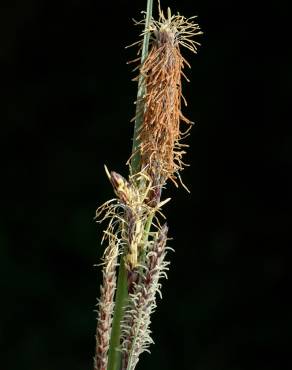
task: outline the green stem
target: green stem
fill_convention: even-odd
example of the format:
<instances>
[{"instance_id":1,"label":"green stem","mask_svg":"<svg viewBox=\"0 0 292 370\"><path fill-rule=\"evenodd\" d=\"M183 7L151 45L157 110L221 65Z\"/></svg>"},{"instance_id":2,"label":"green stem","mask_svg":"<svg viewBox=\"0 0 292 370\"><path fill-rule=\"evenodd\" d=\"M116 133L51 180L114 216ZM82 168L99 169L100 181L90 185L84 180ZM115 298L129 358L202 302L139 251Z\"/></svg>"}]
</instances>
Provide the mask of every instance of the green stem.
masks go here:
<instances>
[{"instance_id":1,"label":"green stem","mask_svg":"<svg viewBox=\"0 0 292 370\"><path fill-rule=\"evenodd\" d=\"M134 132L133 139L132 154L133 156L131 162L130 170L132 175L140 171L141 162L140 164L139 141L139 136L140 128L143 122L144 108L144 103L143 98L146 92L145 82L145 78L140 74L138 85L138 89L136 105L136 114ZM143 41L141 59L141 66L147 57L149 45L149 40L150 36L149 32L146 32L149 26L151 20L152 14L153 4L153 0L147 0L147 7L145 23L145 31Z\"/></svg>"},{"instance_id":2,"label":"green stem","mask_svg":"<svg viewBox=\"0 0 292 370\"><path fill-rule=\"evenodd\" d=\"M149 237L149 233L151 228L153 219L154 217L154 213L151 213L148 217L145 224L144 229L144 235L143 244L145 245L147 242ZM142 253L140 257L141 262L144 263L146 255L146 251L145 248L143 248Z\"/></svg>"},{"instance_id":3,"label":"green stem","mask_svg":"<svg viewBox=\"0 0 292 370\"><path fill-rule=\"evenodd\" d=\"M120 346L121 323L128 297L127 280L127 273L124 262L123 256L121 256L120 261L119 274L118 278L116 296L114 313L112 327L109 352L108 355L108 365L107 370L120 370L121 366L121 354L119 350ZM133 156L131 161L130 170L131 174L135 174L139 172L141 166L139 149L139 131L143 121L144 108L143 99L146 91L145 87L144 78L140 75L138 86L137 100L136 113L136 117L133 138L133 145L132 152ZM148 55L149 39L150 36L148 32L145 32L142 47L141 64L142 64ZM147 0L147 5L145 25L145 31L147 30L151 21L153 4L153 0ZM151 224L146 226L149 232Z\"/></svg>"},{"instance_id":4,"label":"green stem","mask_svg":"<svg viewBox=\"0 0 292 370\"><path fill-rule=\"evenodd\" d=\"M120 324L123 317L124 309L127 299L127 274L126 270L123 255L120 259L120 264L116 296L114 316L113 319L111 336L109 352L108 357L108 370L117 370L120 368L121 358L121 352L117 350L120 345L120 339L121 329Z\"/></svg>"}]
</instances>

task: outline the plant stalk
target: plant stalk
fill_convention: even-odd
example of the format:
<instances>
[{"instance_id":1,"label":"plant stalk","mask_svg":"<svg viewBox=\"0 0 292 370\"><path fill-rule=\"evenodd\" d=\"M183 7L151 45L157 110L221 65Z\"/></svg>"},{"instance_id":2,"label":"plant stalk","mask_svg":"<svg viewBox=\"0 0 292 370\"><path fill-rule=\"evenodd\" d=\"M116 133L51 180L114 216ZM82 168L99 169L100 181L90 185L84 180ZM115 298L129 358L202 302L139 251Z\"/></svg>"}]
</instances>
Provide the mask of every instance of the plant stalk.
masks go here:
<instances>
[{"instance_id":1,"label":"plant stalk","mask_svg":"<svg viewBox=\"0 0 292 370\"><path fill-rule=\"evenodd\" d=\"M113 318L110 345L108 356L108 370L119 370L121 362L121 352L118 350L120 345L120 339L121 329L120 324L122 320L127 298L128 293L127 282L127 274L123 256L121 256L120 261L119 273L118 277L116 297L115 304L114 316Z\"/></svg>"},{"instance_id":2,"label":"plant stalk","mask_svg":"<svg viewBox=\"0 0 292 370\"><path fill-rule=\"evenodd\" d=\"M138 173L140 170L141 163L140 162L141 157L139 151L139 134L141 126L143 122L144 108L144 101L143 99L146 93L145 78L140 74L138 85L138 90L136 104L136 114L133 139L132 152L132 158L131 162L130 169L132 175ZM145 32L144 35L141 58L141 65L143 64L148 55L149 41L150 36L149 32ZM151 20L152 14L153 4L153 0L147 0L147 6L145 24L145 31L148 29Z\"/></svg>"},{"instance_id":3,"label":"plant stalk","mask_svg":"<svg viewBox=\"0 0 292 370\"><path fill-rule=\"evenodd\" d=\"M120 345L121 323L128 297L127 280L127 273L123 256L120 256L120 262L115 305L112 327L109 352L108 353L108 365L107 370L120 370L121 366L121 352L119 351ZM140 75L138 83L137 103L136 110L136 116L133 137L132 155L133 155L130 165L130 172L132 175L138 173L140 170L141 165L139 149L139 132L143 121L144 107L143 99L146 92L144 77ZM141 65L148 56L149 40L150 36L148 32L145 32L142 47L141 61ZM147 0L147 6L145 24L145 31L148 29L152 16L153 0ZM146 228L150 230L149 221Z\"/></svg>"}]
</instances>

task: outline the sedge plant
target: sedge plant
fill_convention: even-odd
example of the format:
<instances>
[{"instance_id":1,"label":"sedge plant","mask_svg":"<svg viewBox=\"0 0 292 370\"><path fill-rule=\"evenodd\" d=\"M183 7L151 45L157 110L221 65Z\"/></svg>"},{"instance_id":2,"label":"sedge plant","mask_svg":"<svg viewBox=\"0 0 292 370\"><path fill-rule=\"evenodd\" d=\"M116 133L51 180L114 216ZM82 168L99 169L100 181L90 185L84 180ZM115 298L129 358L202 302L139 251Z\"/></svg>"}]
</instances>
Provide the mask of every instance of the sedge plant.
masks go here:
<instances>
[{"instance_id":1,"label":"sedge plant","mask_svg":"<svg viewBox=\"0 0 292 370\"><path fill-rule=\"evenodd\" d=\"M160 295L161 279L166 276L169 264L166 258L169 247L167 247L168 229L162 207L171 199L162 199L162 190L170 179L176 186L183 185L180 174L184 167L183 157L187 146L184 142L192 123L182 114L182 103L186 104L182 91L182 78L187 79L183 69L189 64L180 52L184 47L196 53L199 43L193 38L201 33L199 26L194 21L195 17L187 18L179 14L173 15L169 9L164 14L158 1L158 21L152 17L152 0L148 0L143 20L135 23L143 27L141 41L137 42L139 58L131 62L136 64L137 75L134 79L138 84L132 154L128 160L129 176L125 178L116 172L110 171L105 167L106 173L112 186L115 196L97 209L96 216L98 222L108 222L101 241L106 244L102 260L102 282L98 304L98 308L94 370L134 370L142 352L149 351L149 347L153 342L150 329L151 315L156 308L156 295Z\"/></svg>"}]
</instances>

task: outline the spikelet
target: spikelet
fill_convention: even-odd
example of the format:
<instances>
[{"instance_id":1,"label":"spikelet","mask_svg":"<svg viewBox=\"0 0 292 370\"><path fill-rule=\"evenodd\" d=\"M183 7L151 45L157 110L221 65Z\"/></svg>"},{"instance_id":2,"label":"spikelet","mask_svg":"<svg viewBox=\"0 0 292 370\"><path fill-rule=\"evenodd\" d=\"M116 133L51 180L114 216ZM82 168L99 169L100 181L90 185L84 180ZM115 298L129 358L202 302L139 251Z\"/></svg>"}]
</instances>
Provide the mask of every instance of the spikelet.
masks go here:
<instances>
[{"instance_id":1,"label":"spikelet","mask_svg":"<svg viewBox=\"0 0 292 370\"><path fill-rule=\"evenodd\" d=\"M129 303L126 308L124 317L121 325L122 333L122 341L121 345L122 355L122 370L134 370L137 363L142 352L147 351L149 346L153 341L150 335L151 333L149 326L151 315L156 307L156 292L161 295L159 279L166 276L166 272L168 264L165 260L167 250L166 245L168 228L165 224L158 232L154 241L149 242L148 250L145 261L144 267L139 270L139 276L134 284L133 292L129 294Z\"/></svg>"},{"instance_id":2,"label":"spikelet","mask_svg":"<svg viewBox=\"0 0 292 370\"><path fill-rule=\"evenodd\" d=\"M106 249L103 257L102 282L100 289L100 298L97 305L98 307L97 328L96 333L96 347L94 361L94 370L107 370L108 357L107 356L109 347L114 304L114 297L116 286L116 273L117 259L119 251L119 243L112 234L109 238L109 243Z\"/></svg>"},{"instance_id":3,"label":"spikelet","mask_svg":"<svg viewBox=\"0 0 292 370\"><path fill-rule=\"evenodd\" d=\"M192 123L181 112L182 101L187 105L182 93L182 77L186 77L183 71L185 65L190 66L180 52L180 46L186 47L196 54L198 42L193 40L193 37L202 33L197 24L193 22L193 17L188 19L180 15L172 15L169 8L166 18L159 5L159 21L151 20L149 28L143 32L150 33L150 51L147 58L139 68L139 75L136 80L143 76L146 90L146 95L142 98L143 120L138 136L140 153L142 162L142 168L146 168L149 175L152 179L153 185L159 188L170 178L177 185L176 179L180 177L179 173L184 167L183 157L186 145L181 142L187 136ZM181 129L181 123L185 124L185 129ZM136 24L143 24L144 20Z\"/></svg>"}]
</instances>

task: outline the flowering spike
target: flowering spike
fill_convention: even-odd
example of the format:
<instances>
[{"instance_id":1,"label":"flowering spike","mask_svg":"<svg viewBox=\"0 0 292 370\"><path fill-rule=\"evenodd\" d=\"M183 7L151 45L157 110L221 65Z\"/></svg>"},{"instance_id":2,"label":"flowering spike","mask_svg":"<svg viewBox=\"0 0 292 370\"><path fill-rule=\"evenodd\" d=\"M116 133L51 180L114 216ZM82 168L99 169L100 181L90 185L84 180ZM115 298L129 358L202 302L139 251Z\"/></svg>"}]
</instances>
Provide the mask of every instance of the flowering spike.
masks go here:
<instances>
[{"instance_id":1,"label":"flowering spike","mask_svg":"<svg viewBox=\"0 0 292 370\"><path fill-rule=\"evenodd\" d=\"M122 341L121 348L123 352L123 359L122 370L134 370L139 358L140 354L145 351L149 352L148 347L153 341L151 337L151 332L149 326L151 321L150 318L156 307L156 293L160 293L160 286L159 279L166 276L166 272L169 262L165 262L167 234L168 229L165 223L158 232L154 241L148 243L148 251L146 255L145 264L139 271L133 286L132 291L129 295L129 305L126 307L124 319L122 323Z\"/></svg>"},{"instance_id":2,"label":"flowering spike","mask_svg":"<svg viewBox=\"0 0 292 370\"><path fill-rule=\"evenodd\" d=\"M185 152L182 148L186 146L180 142L185 136L180 127L181 122L189 126L192 122L181 113L181 101L187 102L182 94L182 76L185 77L183 70L188 63L181 54L180 46L186 47L196 54L198 42L194 41L193 37L202 33L198 25L194 23L192 18L188 19L178 14L173 16L168 8L166 17L161 9L159 3L159 21L152 19L146 32L150 32L150 51L144 63L139 67L140 73L145 79L146 94L143 98L144 115L139 134L140 143L139 148L141 156L142 168L147 167L147 171L152 180L155 191L149 204L155 204L160 195L161 188L169 177L176 185L176 178L180 180L179 173L185 167L182 158Z\"/></svg>"},{"instance_id":3,"label":"flowering spike","mask_svg":"<svg viewBox=\"0 0 292 370\"><path fill-rule=\"evenodd\" d=\"M97 305L98 307L98 312L96 336L96 347L94 361L94 370L106 370L108 361L108 352L110 340L112 319L114 306L114 297L116 286L116 273L117 259L119 252L118 242L112 234L109 238L109 243L106 249L103 257L102 284L100 288L100 298Z\"/></svg>"}]
</instances>

